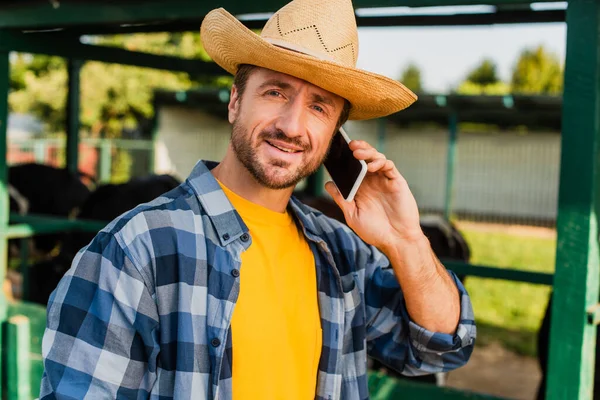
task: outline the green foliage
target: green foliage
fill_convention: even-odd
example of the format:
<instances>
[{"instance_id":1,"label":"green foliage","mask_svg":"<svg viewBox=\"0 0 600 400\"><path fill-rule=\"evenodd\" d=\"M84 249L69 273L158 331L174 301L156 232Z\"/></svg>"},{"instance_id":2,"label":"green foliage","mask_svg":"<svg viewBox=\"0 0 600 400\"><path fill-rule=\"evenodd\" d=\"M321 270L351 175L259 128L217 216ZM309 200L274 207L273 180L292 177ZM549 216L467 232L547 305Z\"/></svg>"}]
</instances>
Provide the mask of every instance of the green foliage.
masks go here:
<instances>
[{"instance_id":1,"label":"green foliage","mask_svg":"<svg viewBox=\"0 0 600 400\"><path fill-rule=\"evenodd\" d=\"M493 84L485 85L481 85L467 80L458 87L456 91L458 94L469 95L505 95L510 93L510 86L505 83L500 81Z\"/></svg>"},{"instance_id":2,"label":"green foliage","mask_svg":"<svg viewBox=\"0 0 600 400\"><path fill-rule=\"evenodd\" d=\"M471 71L467 76L467 81L483 86L492 85L498 83L500 80L497 75L496 66L495 62L490 59L484 59L481 64Z\"/></svg>"},{"instance_id":3,"label":"green foliage","mask_svg":"<svg viewBox=\"0 0 600 400\"><path fill-rule=\"evenodd\" d=\"M466 79L457 87L456 92L460 94L471 95L503 95L511 93L520 94L531 94L558 95L562 93L563 87L563 69L557 57L545 50L542 45L534 49L523 49L513 69L511 83L502 82L497 75L496 64L491 60L485 59L474 69L468 74Z\"/></svg>"},{"instance_id":4,"label":"green foliage","mask_svg":"<svg viewBox=\"0 0 600 400\"><path fill-rule=\"evenodd\" d=\"M115 153L111 168L111 183L119 184L126 182L131 178L130 173L133 163L133 158L131 153L126 150L120 149L115 149Z\"/></svg>"},{"instance_id":5,"label":"green foliage","mask_svg":"<svg viewBox=\"0 0 600 400\"><path fill-rule=\"evenodd\" d=\"M484 59L478 66L469 72L465 81L460 84L456 90L457 93L467 95L502 95L510 93L510 88L508 85L501 81L497 74L497 68L495 63L489 59Z\"/></svg>"},{"instance_id":6,"label":"green foliage","mask_svg":"<svg viewBox=\"0 0 600 400\"><path fill-rule=\"evenodd\" d=\"M422 87L421 72L420 68L414 63L410 63L403 72L401 76L400 81L408 88L414 92L420 92L424 89Z\"/></svg>"},{"instance_id":7,"label":"green foliage","mask_svg":"<svg viewBox=\"0 0 600 400\"><path fill-rule=\"evenodd\" d=\"M471 297L477 322L483 329L484 343L497 340L506 347L526 355L535 355L535 335L539 328L548 300L550 290L548 286L473 277L467 277L466 288ZM460 229L470 246L472 253L471 263L540 272L554 272L556 238L511 234L498 230L483 230L465 226Z\"/></svg>"},{"instance_id":8,"label":"green foliage","mask_svg":"<svg viewBox=\"0 0 600 400\"><path fill-rule=\"evenodd\" d=\"M525 49L521 54L515 66L512 76L512 89L514 93L533 94L542 94L557 95L563 92L563 69L558 59L555 55L548 52L541 45L535 49Z\"/></svg>"},{"instance_id":9,"label":"green foliage","mask_svg":"<svg viewBox=\"0 0 600 400\"><path fill-rule=\"evenodd\" d=\"M153 91L158 88L173 90L186 90L193 86L209 84L223 86L230 84L231 78L218 79L199 76L190 77L188 74L96 62L87 62L83 67L81 73L81 116L82 128L95 137L120 137L123 128L131 128L149 120L153 113L152 101ZM65 62L62 58L23 54L18 54L12 59L11 78L11 91L9 98L10 109L17 112L31 112L46 122L49 133L64 131L67 75ZM89 39L93 44L119 47L134 51L191 58L209 59L201 44L199 33L185 32L187 33L168 33L117 35L105 37L96 37Z\"/></svg>"},{"instance_id":10,"label":"green foliage","mask_svg":"<svg viewBox=\"0 0 600 400\"><path fill-rule=\"evenodd\" d=\"M11 67L11 90L9 94L9 106L12 111L23 113L30 112L48 122L50 127L56 126L56 121L64 121L64 111L66 96L67 74L64 61L58 57L38 56L33 56L25 54L18 54L13 61Z\"/></svg>"}]
</instances>

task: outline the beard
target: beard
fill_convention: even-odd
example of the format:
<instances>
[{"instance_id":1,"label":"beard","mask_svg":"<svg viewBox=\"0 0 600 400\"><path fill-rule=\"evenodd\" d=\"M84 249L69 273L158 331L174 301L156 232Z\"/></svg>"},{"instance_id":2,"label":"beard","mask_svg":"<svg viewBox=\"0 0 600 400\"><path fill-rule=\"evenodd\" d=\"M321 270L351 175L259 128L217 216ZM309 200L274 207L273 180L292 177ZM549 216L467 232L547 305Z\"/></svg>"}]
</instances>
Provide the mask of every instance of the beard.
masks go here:
<instances>
[{"instance_id":1,"label":"beard","mask_svg":"<svg viewBox=\"0 0 600 400\"><path fill-rule=\"evenodd\" d=\"M328 151L319 156L315 156L314 160L307 160L307 155L312 150L312 146L298 138L291 138L287 136L280 130L273 127L262 131L256 138L256 144L250 143L250 136L245 128L236 119L233 123L231 139L232 148L238 159L242 164L246 168L259 184L267 188L276 190L285 189L296 186L300 181L316 172L323 162ZM300 147L303 153L301 165L292 170L287 170L291 165L287 161L275 159L261 162L258 156L256 146L262 142L270 140L276 140Z\"/></svg>"}]
</instances>

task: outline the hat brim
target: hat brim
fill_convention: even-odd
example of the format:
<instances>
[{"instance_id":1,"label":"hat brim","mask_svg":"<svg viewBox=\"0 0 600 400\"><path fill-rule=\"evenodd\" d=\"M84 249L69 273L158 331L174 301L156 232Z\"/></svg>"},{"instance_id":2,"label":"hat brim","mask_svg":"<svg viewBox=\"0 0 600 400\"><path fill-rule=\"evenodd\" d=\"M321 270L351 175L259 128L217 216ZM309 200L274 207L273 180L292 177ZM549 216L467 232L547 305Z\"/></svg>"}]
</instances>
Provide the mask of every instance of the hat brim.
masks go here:
<instances>
[{"instance_id":1,"label":"hat brim","mask_svg":"<svg viewBox=\"0 0 600 400\"><path fill-rule=\"evenodd\" d=\"M231 74L235 74L240 64L250 64L287 74L304 80L348 100L352 106L348 119L355 120L371 119L389 115L404 109L416 101L418 97L401 83L384 76L355 68L351 68L331 61L324 60L276 46L266 41L246 27L226 10L220 8L210 12L204 19L201 28L201 38L204 48L214 61Z\"/></svg>"}]
</instances>

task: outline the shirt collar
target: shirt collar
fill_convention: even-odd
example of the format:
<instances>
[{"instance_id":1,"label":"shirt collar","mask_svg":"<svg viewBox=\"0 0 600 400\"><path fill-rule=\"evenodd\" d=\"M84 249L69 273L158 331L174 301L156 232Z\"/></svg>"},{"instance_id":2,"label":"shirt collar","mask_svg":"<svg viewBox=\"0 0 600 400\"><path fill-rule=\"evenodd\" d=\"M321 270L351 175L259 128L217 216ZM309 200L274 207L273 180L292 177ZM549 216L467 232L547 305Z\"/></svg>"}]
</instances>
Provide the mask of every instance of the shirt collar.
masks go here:
<instances>
[{"instance_id":1,"label":"shirt collar","mask_svg":"<svg viewBox=\"0 0 600 400\"><path fill-rule=\"evenodd\" d=\"M196 164L187 180L195 192L202 206L213 224L223 247L237 239L242 235L248 232L248 228L225 194L216 180L210 171L218 165L217 162L200 160ZM290 201L290 205L291 209L304 228L307 238L317 240L314 236L320 236L322 231L316 221L317 216L314 210L306 206L293 196Z\"/></svg>"},{"instance_id":2,"label":"shirt collar","mask_svg":"<svg viewBox=\"0 0 600 400\"><path fill-rule=\"evenodd\" d=\"M210 171L219 164L215 162L199 160L186 180L195 192L199 201L210 219L218 235L220 242L223 247L229 244L248 232L248 228L232 205L229 200Z\"/></svg>"}]
</instances>

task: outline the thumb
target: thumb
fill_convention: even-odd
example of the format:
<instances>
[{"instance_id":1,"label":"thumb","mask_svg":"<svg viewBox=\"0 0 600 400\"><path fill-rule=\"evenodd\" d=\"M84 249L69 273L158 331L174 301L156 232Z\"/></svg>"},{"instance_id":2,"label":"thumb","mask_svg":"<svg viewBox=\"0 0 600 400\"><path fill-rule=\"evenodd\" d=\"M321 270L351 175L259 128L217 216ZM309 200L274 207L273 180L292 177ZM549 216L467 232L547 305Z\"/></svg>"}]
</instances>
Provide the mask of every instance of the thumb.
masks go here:
<instances>
[{"instance_id":1,"label":"thumb","mask_svg":"<svg viewBox=\"0 0 600 400\"><path fill-rule=\"evenodd\" d=\"M350 203L345 200L342 195L333 181L328 181L325 185L326 190L331 196L335 202L341 209L346 216Z\"/></svg>"}]
</instances>

